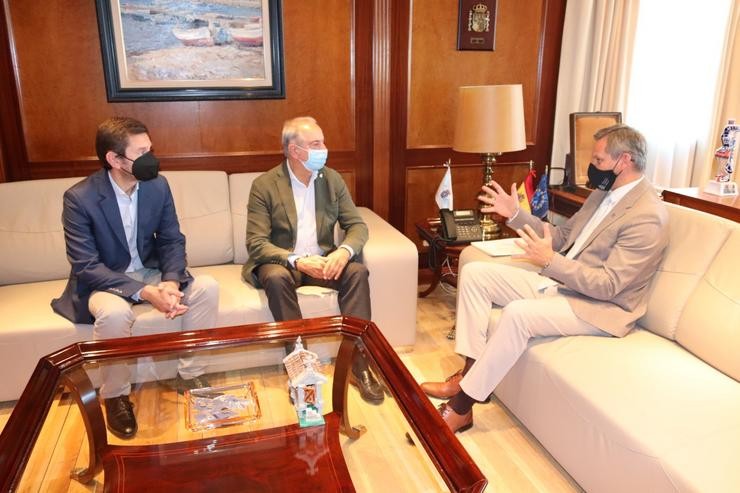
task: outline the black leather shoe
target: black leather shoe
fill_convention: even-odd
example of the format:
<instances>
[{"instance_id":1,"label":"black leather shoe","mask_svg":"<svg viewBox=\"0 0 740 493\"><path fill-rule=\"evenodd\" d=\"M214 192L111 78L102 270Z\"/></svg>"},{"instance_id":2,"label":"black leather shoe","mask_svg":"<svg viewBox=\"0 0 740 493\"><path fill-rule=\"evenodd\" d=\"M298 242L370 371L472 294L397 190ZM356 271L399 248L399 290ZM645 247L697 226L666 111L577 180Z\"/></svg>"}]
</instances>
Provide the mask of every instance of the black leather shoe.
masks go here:
<instances>
[{"instance_id":1,"label":"black leather shoe","mask_svg":"<svg viewBox=\"0 0 740 493\"><path fill-rule=\"evenodd\" d=\"M362 398L366 401L373 404L379 404L383 402L384 398L384 388L378 381L368 367L358 371L352 370L350 373L350 384L354 385L359 391Z\"/></svg>"},{"instance_id":2,"label":"black leather shoe","mask_svg":"<svg viewBox=\"0 0 740 493\"><path fill-rule=\"evenodd\" d=\"M138 428L135 416L133 412L133 403L131 403L127 395L104 399L106 412L107 428L116 436L123 439L127 439L134 436Z\"/></svg>"},{"instance_id":3,"label":"black leather shoe","mask_svg":"<svg viewBox=\"0 0 740 493\"><path fill-rule=\"evenodd\" d=\"M175 380L175 388L179 394L184 394L185 390L190 390L201 389L206 388L211 386L207 379L202 376L193 377L192 379L184 379L178 374Z\"/></svg>"}]
</instances>

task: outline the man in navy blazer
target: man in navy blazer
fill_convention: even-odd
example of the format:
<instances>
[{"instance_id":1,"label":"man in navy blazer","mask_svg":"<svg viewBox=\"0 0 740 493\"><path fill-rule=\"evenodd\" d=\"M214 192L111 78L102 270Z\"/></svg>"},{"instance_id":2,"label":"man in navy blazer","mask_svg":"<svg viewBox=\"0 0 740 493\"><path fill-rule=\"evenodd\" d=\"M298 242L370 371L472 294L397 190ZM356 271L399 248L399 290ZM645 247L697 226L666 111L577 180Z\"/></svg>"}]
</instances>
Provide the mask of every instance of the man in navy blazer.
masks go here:
<instances>
[{"instance_id":1,"label":"man in navy blazer","mask_svg":"<svg viewBox=\"0 0 740 493\"><path fill-rule=\"evenodd\" d=\"M55 312L76 323L94 323L94 340L131 336L136 315L131 307L135 304L148 303L168 319L180 317L182 331L215 327L218 304L218 285L209 275L193 278L187 270L185 238L180 229L170 188L165 178L158 175L159 163L151 151L151 142L145 124L131 118L115 117L107 120L98 127L95 150L104 168L68 189L64 194L63 219L67 255L71 265L70 277L62 296L51 303ZM122 363L101 366L102 383L99 392L105 403L108 428L118 437L131 438L138 429L129 396L131 388L128 364ZM181 357L176 383L178 391L209 386L204 378L205 366L195 357Z\"/></svg>"}]
</instances>

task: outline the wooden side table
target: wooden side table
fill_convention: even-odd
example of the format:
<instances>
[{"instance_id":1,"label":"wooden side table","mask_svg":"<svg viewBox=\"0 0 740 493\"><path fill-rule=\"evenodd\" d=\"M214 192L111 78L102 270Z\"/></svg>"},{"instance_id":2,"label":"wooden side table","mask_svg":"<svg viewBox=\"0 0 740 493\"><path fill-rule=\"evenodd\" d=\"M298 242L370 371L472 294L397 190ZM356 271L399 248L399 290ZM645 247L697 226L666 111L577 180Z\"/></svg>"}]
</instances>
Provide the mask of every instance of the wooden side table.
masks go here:
<instances>
[{"instance_id":1,"label":"wooden side table","mask_svg":"<svg viewBox=\"0 0 740 493\"><path fill-rule=\"evenodd\" d=\"M676 188L664 190L662 194L664 201L695 209L723 217L732 220L736 222L740 222L740 196L720 196L704 193L698 188Z\"/></svg>"},{"instance_id":2,"label":"wooden side table","mask_svg":"<svg viewBox=\"0 0 740 493\"><path fill-rule=\"evenodd\" d=\"M422 298L427 296L437 288L441 282L445 282L455 287L457 286L457 264L461 251L470 244L468 243L455 245L451 245L444 241L438 231L440 226L440 222L438 218L429 218L427 220L415 223L416 232L422 240L426 241L429 246L428 255L429 266L433 273L432 281L429 287L418 294Z\"/></svg>"},{"instance_id":3,"label":"wooden side table","mask_svg":"<svg viewBox=\"0 0 740 493\"><path fill-rule=\"evenodd\" d=\"M416 232L422 240L426 241L429 246L428 254L429 266L433 272L432 282L428 288L419 293L419 297L426 297L437 288L441 281L457 288L457 270L460 253L472 242L468 242L452 245L445 241L439 233L440 223L439 218L429 218L423 221L415 223ZM516 233L509 228L502 222L498 222L500 229L500 238L516 237Z\"/></svg>"}]
</instances>

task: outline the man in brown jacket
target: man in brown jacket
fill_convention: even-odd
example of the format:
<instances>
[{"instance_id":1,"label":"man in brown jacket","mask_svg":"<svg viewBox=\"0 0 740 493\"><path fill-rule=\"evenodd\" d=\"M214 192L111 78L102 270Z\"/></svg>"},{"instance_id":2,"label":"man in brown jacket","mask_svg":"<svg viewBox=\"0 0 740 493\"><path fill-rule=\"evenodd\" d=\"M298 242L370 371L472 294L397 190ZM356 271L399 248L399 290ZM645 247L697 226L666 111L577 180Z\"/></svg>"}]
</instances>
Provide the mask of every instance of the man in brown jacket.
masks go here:
<instances>
[{"instance_id":1,"label":"man in brown jacket","mask_svg":"<svg viewBox=\"0 0 740 493\"><path fill-rule=\"evenodd\" d=\"M443 382L421 384L426 393L438 398L452 398L440 406L442 416L453 431L463 431L473 426L472 405L486 399L526 349L530 338L544 336L590 335L623 337L646 311L649 282L663 257L668 238L668 214L653 187L644 177L646 142L640 133L625 125L616 125L601 130L594 135L595 143L588 174L590 183L596 187L579 211L560 227L554 227L519 209L515 183L509 195L496 183L483 187L484 212L493 212L507 218L507 224L521 236L519 243L525 252L517 257L540 267L540 273L493 262L471 262L465 265L460 276L458 303L456 351L466 358L464 368ZM495 330L489 334L487 328L492 303L504 308Z\"/></svg>"}]
</instances>

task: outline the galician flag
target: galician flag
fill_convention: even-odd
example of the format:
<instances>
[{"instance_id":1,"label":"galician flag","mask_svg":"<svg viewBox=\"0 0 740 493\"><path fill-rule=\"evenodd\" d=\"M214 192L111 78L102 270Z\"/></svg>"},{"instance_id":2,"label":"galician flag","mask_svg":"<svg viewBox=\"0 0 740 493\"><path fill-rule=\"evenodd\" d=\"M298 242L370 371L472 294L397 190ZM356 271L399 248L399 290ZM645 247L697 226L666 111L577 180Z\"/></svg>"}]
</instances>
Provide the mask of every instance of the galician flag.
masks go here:
<instances>
[{"instance_id":1,"label":"galician flag","mask_svg":"<svg viewBox=\"0 0 740 493\"><path fill-rule=\"evenodd\" d=\"M448 209L453 210L453 198L451 174L450 161L448 160L445 164L446 170L445 174L436 191L435 199L439 209Z\"/></svg>"}]
</instances>

